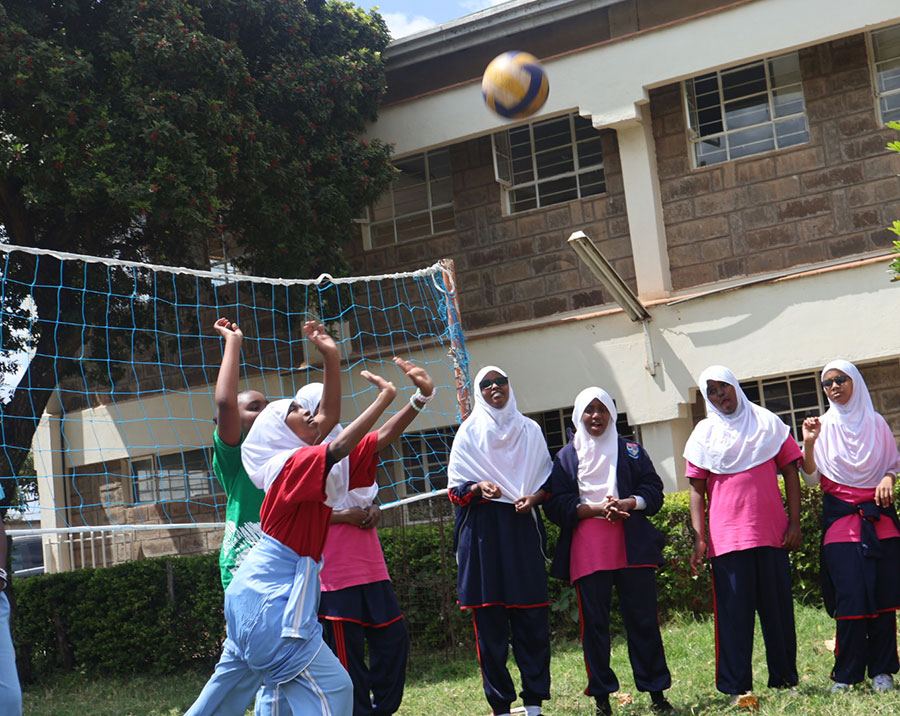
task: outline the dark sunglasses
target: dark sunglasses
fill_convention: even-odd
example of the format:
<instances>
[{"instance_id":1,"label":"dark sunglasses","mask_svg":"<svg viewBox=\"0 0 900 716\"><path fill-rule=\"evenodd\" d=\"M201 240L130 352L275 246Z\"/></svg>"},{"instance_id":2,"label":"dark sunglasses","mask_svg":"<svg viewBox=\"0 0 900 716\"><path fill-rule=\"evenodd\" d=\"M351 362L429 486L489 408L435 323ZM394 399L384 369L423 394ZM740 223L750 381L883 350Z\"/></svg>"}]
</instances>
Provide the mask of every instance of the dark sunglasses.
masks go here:
<instances>
[{"instance_id":1,"label":"dark sunglasses","mask_svg":"<svg viewBox=\"0 0 900 716\"><path fill-rule=\"evenodd\" d=\"M838 376L832 379L830 378L822 381L823 388L827 389L832 387L832 385L836 383L839 386L841 386L849 380L849 376L841 375L843 376Z\"/></svg>"},{"instance_id":2,"label":"dark sunglasses","mask_svg":"<svg viewBox=\"0 0 900 716\"><path fill-rule=\"evenodd\" d=\"M499 376L492 379L487 378L483 380L479 383L479 387L482 391L488 388L492 385L497 385L495 386L502 387L508 385L509 381L507 377Z\"/></svg>"}]
</instances>

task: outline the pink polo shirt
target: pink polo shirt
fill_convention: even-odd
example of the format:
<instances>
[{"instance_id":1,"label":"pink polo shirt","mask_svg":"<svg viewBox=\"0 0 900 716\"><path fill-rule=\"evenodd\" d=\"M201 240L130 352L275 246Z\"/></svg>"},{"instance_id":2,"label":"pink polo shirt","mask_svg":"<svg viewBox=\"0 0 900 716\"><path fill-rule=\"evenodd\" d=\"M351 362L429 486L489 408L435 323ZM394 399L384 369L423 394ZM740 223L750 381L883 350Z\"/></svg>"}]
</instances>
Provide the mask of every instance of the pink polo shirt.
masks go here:
<instances>
[{"instance_id":1,"label":"pink polo shirt","mask_svg":"<svg viewBox=\"0 0 900 716\"><path fill-rule=\"evenodd\" d=\"M351 524L341 523L331 525L323 551L323 567L320 574L321 587L322 591L334 591L350 587L389 579L385 561L376 528L362 529Z\"/></svg>"},{"instance_id":2,"label":"pink polo shirt","mask_svg":"<svg viewBox=\"0 0 900 716\"><path fill-rule=\"evenodd\" d=\"M781 547L788 524L778 480L778 469L803 458L801 451L793 437L788 436L777 455L766 462L742 472L720 475L686 462L686 478L707 480L708 513L709 519L708 556L713 557L736 551L760 547Z\"/></svg>"}]
</instances>

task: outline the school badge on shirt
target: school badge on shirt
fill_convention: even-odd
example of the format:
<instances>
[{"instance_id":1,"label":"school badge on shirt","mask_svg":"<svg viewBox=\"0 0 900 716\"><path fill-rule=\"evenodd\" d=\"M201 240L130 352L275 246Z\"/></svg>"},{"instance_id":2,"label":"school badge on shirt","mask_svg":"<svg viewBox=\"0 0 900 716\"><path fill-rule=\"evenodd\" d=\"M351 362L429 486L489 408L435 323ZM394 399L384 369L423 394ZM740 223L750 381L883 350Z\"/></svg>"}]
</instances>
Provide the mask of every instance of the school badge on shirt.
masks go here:
<instances>
[{"instance_id":1,"label":"school badge on shirt","mask_svg":"<svg viewBox=\"0 0 900 716\"><path fill-rule=\"evenodd\" d=\"M636 459L639 455L640 451L640 446L636 443L630 442L626 442L626 449L628 454L632 459Z\"/></svg>"}]
</instances>

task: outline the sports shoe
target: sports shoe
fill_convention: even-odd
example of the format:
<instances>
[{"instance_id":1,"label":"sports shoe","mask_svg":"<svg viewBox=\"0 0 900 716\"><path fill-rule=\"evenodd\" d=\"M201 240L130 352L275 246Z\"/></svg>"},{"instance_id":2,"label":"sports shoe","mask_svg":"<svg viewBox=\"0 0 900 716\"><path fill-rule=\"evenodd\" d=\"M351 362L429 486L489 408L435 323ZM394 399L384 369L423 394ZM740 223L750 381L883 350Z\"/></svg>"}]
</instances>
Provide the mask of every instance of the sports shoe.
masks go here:
<instances>
[{"instance_id":1,"label":"sports shoe","mask_svg":"<svg viewBox=\"0 0 900 716\"><path fill-rule=\"evenodd\" d=\"M874 692L885 692L893 690L894 687L892 675L886 673L882 673L873 677L872 683Z\"/></svg>"},{"instance_id":2,"label":"sports shoe","mask_svg":"<svg viewBox=\"0 0 900 716\"><path fill-rule=\"evenodd\" d=\"M652 710L657 713L669 713L674 710L672 706L665 697L663 691L650 692Z\"/></svg>"},{"instance_id":3,"label":"sports shoe","mask_svg":"<svg viewBox=\"0 0 900 716\"><path fill-rule=\"evenodd\" d=\"M603 696L595 696L596 708L597 716L611 716L612 710L608 695Z\"/></svg>"},{"instance_id":4,"label":"sports shoe","mask_svg":"<svg viewBox=\"0 0 900 716\"><path fill-rule=\"evenodd\" d=\"M830 687L829 693L833 694L837 694L844 693L850 690L851 685L843 682L836 682Z\"/></svg>"}]
</instances>

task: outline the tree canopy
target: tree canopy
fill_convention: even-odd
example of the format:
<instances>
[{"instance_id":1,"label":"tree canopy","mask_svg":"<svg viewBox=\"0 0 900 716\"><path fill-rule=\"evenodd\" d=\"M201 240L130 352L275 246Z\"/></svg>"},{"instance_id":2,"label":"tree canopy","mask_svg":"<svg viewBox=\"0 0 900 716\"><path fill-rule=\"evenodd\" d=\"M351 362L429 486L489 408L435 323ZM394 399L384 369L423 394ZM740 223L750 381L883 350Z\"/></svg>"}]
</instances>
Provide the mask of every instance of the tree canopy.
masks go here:
<instances>
[{"instance_id":1,"label":"tree canopy","mask_svg":"<svg viewBox=\"0 0 900 716\"><path fill-rule=\"evenodd\" d=\"M0 242L177 266L209 268L209 243L227 237L239 267L257 274L290 277L342 272L341 243L354 234L353 220L393 179L389 146L360 139L365 122L373 120L385 86L381 52L390 40L382 18L337 0L0 0ZM20 389L4 411L5 442L22 448L0 472L13 475L26 454L36 422L65 365L44 366L40 341L49 340L48 320L55 320L52 339L64 355L76 356L82 350L83 337L59 318L66 312L38 274L29 296L6 297L0 345L6 351L19 345L37 351ZM29 425L7 424L7 415L30 416ZM20 330L35 313L39 319L25 338Z\"/></svg>"}]
</instances>

